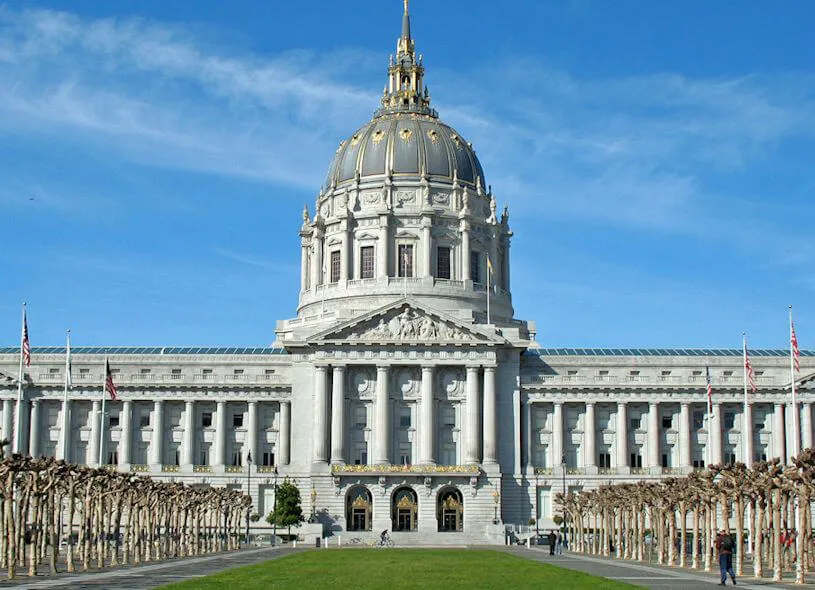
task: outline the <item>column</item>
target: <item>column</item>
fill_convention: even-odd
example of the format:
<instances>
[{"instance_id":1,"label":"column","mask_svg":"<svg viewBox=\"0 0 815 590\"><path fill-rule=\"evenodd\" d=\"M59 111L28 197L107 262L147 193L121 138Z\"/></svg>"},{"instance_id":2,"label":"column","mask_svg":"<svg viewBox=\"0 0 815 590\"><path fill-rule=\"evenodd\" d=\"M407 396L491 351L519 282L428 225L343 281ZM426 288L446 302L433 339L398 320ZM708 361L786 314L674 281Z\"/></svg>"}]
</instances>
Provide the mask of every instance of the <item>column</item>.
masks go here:
<instances>
[{"instance_id":1,"label":"column","mask_svg":"<svg viewBox=\"0 0 815 590\"><path fill-rule=\"evenodd\" d=\"M466 369L466 404L467 402L466 415L467 419L466 423L464 464L479 463L479 417L480 413L479 394L479 368L467 366Z\"/></svg>"},{"instance_id":2,"label":"column","mask_svg":"<svg viewBox=\"0 0 815 590\"><path fill-rule=\"evenodd\" d=\"M802 442L802 449L807 448L812 448L813 444L812 415L812 404L808 402L802 404L802 418L801 422Z\"/></svg>"},{"instance_id":3,"label":"column","mask_svg":"<svg viewBox=\"0 0 815 590\"><path fill-rule=\"evenodd\" d=\"M496 388L496 367L484 367L484 407L483 440L484 444L483 449L483 462L486 464L495 464L497 461L497 411Z\"/></svg>"},{"instance_id":4,"label":"column","mask_svg":"<svg viewBox=\"0 0 815 590\"><path fill-rule=\"evenodd\" d=\"M341 281L353 279L351 274L350 253L350 248L351 240L349 236L349 232L347 230L348 220L342 222L343 228L343 237L341 245L340 275L339 280Z\"/></svg>"},{"instance_id":5,"label":"column","mask_svg":"<svg viewBox=\"0 0 815 590\"><path fill-rule=\"evenodd\" d=\"M13 406L14 408L13 400L9 399L5 399L3 402L3 410L2 437L12 441L13 435Z\"/></svg>"},{"instance_id":6,"label":"column","mask_svg":"<svg viewBox=\"0 0 815 590\"><path fill-rule=\"evenodd\" d=\"M512 399L513 421L513 438L512 438L514 450L513 459L514 463L513 474L520 477L522 470L522 447L523 443L522 438L522 405L520 388L516 386L513 390Z\"/></svg>"},{"instance_id":7,"label":"column","mask_svg":"<svg viewBox=\"0 0 815 590\"><path fill-rule=\"evenodd\" d=\"M421 394L422 418L420 428L420 440L421 442L419 464L435 464L435 404L433 388L434 370L434 366L422 366Z\"/></svg>"},{"instance_id":8,"label":"column","mask_svg":"<svg viewBox=\"0 0 815 590\"><path fill-rule=\"evenodd\" d=\"M71 419L71 399L64 399L61 404L60 417L60 434L56 458L70 463Z\"/></svg>"},{"instance_id":9,"label":"column","mask_svg":"<svg viewBox=\"0 0 815 590\"><path fill-rule=\"evenodd\" d=\"M376 276L379 278L388 278L388 268L389 246L388 215L380 215L380 220L379 237L377 241L377 269Z\"/></svg>"},{"instance_id":10,"label":"column","mask_svg":"<svg viewBox=\"0 0 815 590\"><path fill-rule=\"evenodd\" d=\"M680 406L679 427L679 467L684 469L692 467L691 454L691 426L690 403L686 402L681 402Z\"/></svg>"},{"instance_id":11,"label":"column","mask_svg":"<svg viewBox=\"0 0 815 590\"><path fill-rule=\"evenodd\" d=\"M524 437L522 442L524 450L526 467L531 470L534 468L533 453L533 446L532 415L535 410L532 402L528 399L521 402L520 415L520 420L523 427L518 429L523 431ZM523 468L523 465L519 463L519 468Z\"/></svg>"},{"instance_id":12,"label":"column","mask_svg":"<svg viewBox=\"0 0 815 590\"><path fill-rule=\"evenodd\" d=\"M151 439L151 450L152 452L151 463L155 465L163 465L164 411L164 405L163 400L155 400L154 403L152 436Z\"/></svg>"},{"instance_id":13,"label":"column","mask_svg":"<svg viewBox=\"0 0 815 590\"><path fill-rule=\"evenodd\" d=\"M466 220L462 220L460 225L461 237L461 262L461 280L464 281L470 280L470 258L471 254L470 239L470 228L469 224Z\"/></svg>"},{"instance_id":14,"label":"column","mask_svg":"<svg viewBox=\"0 0 815 590\"><path fill-rule=\"evenodd\" d=\"M86 464L92 466L98 465L99 453L99 445L101 414L101 402L97 400L92 401L91 419L92 421L91 426L90 439L87 448Z\"/></svg>"},{"instance_id":15,"label":"column","mask_svg":"<svg viewBox=\"0 0 815 590\"><path fill-rule=\"evenodd\" d=\"M275 462L284 465L288 465L290 461L290 426L291 402L283 400L280 404L279 427L279 460L277 457Z\"/></svg>"},{"instance_id":16,"label":"column","mask_svg":"<svg viewBox=\"0 0 815 590\"><path fill-rule=\"evenodd\" d=\"M312 288L323 284L323 245L322 232L316 229L312 237L312 246L313 250L312 259Z\"/></svg>"},{"instance_id":17,"label":"column","mask_svg":"<svg viewBox=\"0 0 815 590\"><path fill-rule=\"evenodd\" d=\"M785 408L783 403L779 403L774 404L773 429L774 433L773 456L780 458L782 464L786 464L785 441L785 432L784 425L785 419L784 412Z\"/></svg>"},{"instance_id":18,"label":"column","mask_svg":"<svg viewBox=\"0 0 815 590\"><path fill-rule=\"evenodd\" d=\"M564 456L563 431L563 402L554 402L553 415L551 449L550 459L552 466L559 466L563 464Z\"/></svg>"},{"instance_id":19,"label":"column","mask_svg":"<svg viewBox=\"0 0 815 590\"><path fill-rule=\"evenodd\" d=\"M314 383L314 421L313 444L313 462L317 463L327 461L327 446L326 442L327 432L327 373L328 367L324 366L316 366L314 373L315 382Z\"/></svg>"},{"instance_id":20,"label":"column","mask_svg":"<svg viewBox=\"0 0 815 590\"><path fill-rule=\"evenodd\" d=\"M428 217L422 218L422 243L424 246L424 251L422 259L422 266L420 276L424 277L428 277L432 276L432 264L433 242L431 231L432 220Z\"/></svg>"},{"instance_id":21,"label":"column","mask_svg":"<svg viewBox=\"0 0 815 590\"><path fill-rule=\"evenodd\" d=\"M258 402L253 400L248 402L247 413L248 424L247 425L247 439L246 450L248 454L251 454L252 460L256 465L259 464L258 449L257 450L258 434Z\"/></svg>"},{"instance_id":22,"label":"column","mask_svg":"<svg viewBox=\"0 0 815 590\"><path fill-rule=\"evenodd\" d=\"M748 468L752 467L754 454L753 447L753 429L752 408L749 404L745 406L743 404L743 414L742 418L743 422L742 427L742 443L744 446L742 450L742 455L741 459Z\"/></svg>"},{"instance_id":23,"label":"column","mask_svg":"<svg viewBox=\"0 0 815 590\"><path fill-rule=\"evenodd\" d=\"M585 445L585 468L592 468L596 467L596 443L595 439L596 435L595 414L595 402L586 402L585 407L584 427Z\"/></svg>"},{"instance_id":24,"label":"column","mask_svg":"<svg viewBox=\"0 0 815 590\"><path fill-rule=\"evenodd\" d=\"M389 370L387 366L378 366L374 409L375 413L374 430L374 464L387 464L391 461L389 459L390 447L390 417L388 393L388 388Z\"/></svg>"},{"instance_id":25,"label":"column","mask_svg":"<svg viewBox=\"0 0 815 590\"><path fill-rule=\"evenodd\" d=\"M40 400L34 398L31 402L29 449L30 456L37 458L40 454Z\"/></svg>"},{"instance_id":26,"label":"column","mask_svg":"<svg viewBox=\"0 0 815 590\"><path fill-rule=\"evenodd\" d=\"M333 371L331 415L331 462L339 464L345 462L345 422L344 417L345 401L344 397L345 375L345 367L341 366L334 366Z\"/></svg>"},{"instance_id":27,"label":"column","mask_svg":"<svg viewBox=\"0 0 815 590\"><path fill-rule=\"evenodd\" d=\"M183 453L181 461L182 465L195 465L194 457L195 445L195 402L192 400L187 400L185 404L184 423L183 446Z\"/></svg>"},{"instance_id":28,"label":"column","mask_svg":"<svg viewBox=\"0 0 815 590\"><path fill-rule=\"evenodd\" d=\"M132 462L131 454L132 440L132 400L124 400L120 414L120 422L121 430L119 448L119 465L126 465ZM191 425L189 430L192 431Z\"/></svg>"},{"instance_id":29,"label":"column","mask_svg":"<svg viewBox=\"0 0 815 590\"><path fill-rule=\"evenodd\" d=\"M503 255L504 259L504 277L503 275L504 283L504 289L509 292L511 288L510 281L510 263L511 259L510 254L510 237L506 236L505 238Z\"/></svg>"},{"instance_id":30,"label":"column","mask_svg":"<svg viewBox=\"0 0 815 590\"><path fill-rule=\"evenodd\" d=\"M301 240L301 290L306 291L310 286L308 271L309 269L308 263L309 255L309 246L307 240Z\"/></svg>"},{"instance_id":31,"label":"column","mask_svg":"<svg viewBox=\"0 0 815 590\"><path fill-rule=\"evenodd\" d=\"M215 444L214 455L214 465L223 466L226 462L226 419L227 403L224 401L217 401L216 420Z\"/></svg>"},{"instance_id":32,"label":"column","mask_svg":"<svg viewBox=\"0 0 815 590\"><path fill-rule=\"evenodd\" d=\"M625 402L618 402L617 406L616 423L616 467L618 472L622 469L626 469L629 467L628 448L628 435L627 412L627 407Z\"/></svg>"},{"instance_id":33,"label":"column","mask_svg":"<svg viewBox=\"0 0 815 590\"><path fill-rule=\"evenodd\" d=\"M648 467L652 469L661 467L659 452L660 445L659 444L660 431L659 426L659 405L655 402L649 402L648 427Z\"/></svg>"},{"instance_id":34,"label":"column","mask_svg":"<svg viewBox=\"0 0 815 590\"><path fill-rule=\"evenodd\" d=\"M714 403L709 435L711 447L711 458L710 460L712 465L721 464L723 459L722 454L722 403Z\"/></svg>"}]
</instances>

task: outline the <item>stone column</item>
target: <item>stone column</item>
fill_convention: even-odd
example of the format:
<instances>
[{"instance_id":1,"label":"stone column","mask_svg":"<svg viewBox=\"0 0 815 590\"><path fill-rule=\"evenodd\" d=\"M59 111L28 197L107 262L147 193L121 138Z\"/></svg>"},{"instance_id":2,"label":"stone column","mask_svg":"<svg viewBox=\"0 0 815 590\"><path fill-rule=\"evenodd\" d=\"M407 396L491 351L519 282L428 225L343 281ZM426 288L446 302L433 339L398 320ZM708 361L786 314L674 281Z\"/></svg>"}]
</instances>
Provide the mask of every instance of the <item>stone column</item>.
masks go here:
<instances>
[{"instance_id":1,"label":"stone column","mask_svg":"<svg viewBox=\"0 0 815 590\"><path fill-rule=\"evenodd\" d=\"M276 463L287 466L290 462L290 426L291 402L283 400L280 404L279 427L279 458L276 457Z\"/></svg>"},{"instance_id":2,"label":"stone column","mask_svg":"<svg viewBox=\"0 0 815 590\"><path fill-rule=\"evenodd\" d=\"M534 467L533 454L533 446L532 415L535 409L533 403L528 399L520 401L520 391L518 396L520 407L519 419L520 425L519 432L523 432L523 439L521 443L525 457L525 466L531 469ZM519 468L524 468L523 464L519 462Z\"/></svg>"},{"instance_id":3,"label":"stone column","mask_svg":"<svg viewBox=\"0 0 815 590\"><path fill-rule=\"evenodd\" d=\"M341 245L340 264L340 273L339 280L341 281L353 279L351 274L350 253L351 238L347 229L348 221L342 221L343 237Z\"/></svg>"},{"instance_id":4,"label":"stone column","mask_svg":"<svg viewBox=\"0 0 815 590\"><path fill-rule=\"evenodd\" d=\"M90 466L94 466L98 465L99 453L99 444L101 417L101 402L97 400L92 401L91 419L92 423L91 426L90 439L87 448L86 464Z\"/></svg>"},{"instance_id":5,"label":"stone column","mask_svg":"<svg viewBox=\"0 0 815 590\"><path fill-rule=\"evenodd\" d=\"M563 422L563 402L554 402L553 413L551 455L550 459L552 467L562 465L564 457Z\"/></svg>"},{"instance_id":6,"label":"stone column","mask_svg":"<svg viewBox=\"0 0 815 590\"><path fill-rule=\"evenodd\" d=\"M379 237L377 241L377 263L376 276L379 278L388 278L389 244L389 221L387 215L380 215L379 224L380 222L379 233Z\"/></svg>"},{"instance_id":7,"label":"stone column","mask_svg":"<svg viewBox=\"0 0 815 590\"><path fill-rule=\"evenodd\" d=\"M595 468L597 463L596 443L595 402L586 402L585 407L584 427L585 445L585 468Z\"/></svg>"},{"instance_id":8,"label":"stone column","mask_svg":"<svg viewBox=\"0 0 815 590\"><path fill-rule=\"evenodd\" d=\"M466 437L464 464L471 464L479 462L479 417L480 413L479 394L479 367L469 366L466 369L466 402L467 406L466 413Z\"/></svg>"},{"instance_id":9,"label":"stone column","mask_svg":"<svg viewBox=\"0 0 815 590\"><path fill-rule=\"evenodd\" d=\"M120 413L120 424L121 428L119 450L119 465L126 465L132 462L131 456L132 436L132 400L124 400L122 406ZM193 429L190 426L190 431Z\"/></svg>"},{"instance_id":10,"label":"stone column","mask_svg":"<svg viewBox=\"0 0 815 590\"><path fill-rule=\"evenodd\" d=\"M691 457L691 426L690 403L686 402L680 402L679 430L679 467L685 469L691 468L692 464Z\"/></svg>"},{"instance_id":11,"label":"stone column","mask_svg":"<svg viewBox=\"0 0 815 590\"><path fill-rule=\"evenodd\" d=\"M315 378L314 387L314 420L313 443L313 462L319 463L328 461L327 444L327 389L328 367L324 366L316 366L314 373Z\"/></svg>"},{"instance_id":12,"label":"stone column","mask_svg":"<svg viewBox=\"0 0 815 590\"><path fill-rule=\"evenodd\" d=\"M248 402L247 409L247 417L248 421L247 428L247 453L251 453L252 461L255 465L259 464L260 460L257 447L258 439L258 406L259 402L253 400Z\"/></svg>"},{"instance_id":13,"label":"stone column","mask_svg":"<svg viewBox=\"0 0 815 590\"><path fill-rule=\"evenodd\" d=\"M812 403L807 402L802 404L802 418L801 422L802 444L802 448L811 448L813 445L812 411Z\"/></svg>"},{"instance_id":14,"label":"stone column","mask_svg":"<svg viewBox=\"0 0 815 590\"><path fill-rule=\"evenodd\" d=\"M508 235L505 239L504 245L505 245L503 254L504 258L504 277L503 275L504 282L503 286L506 291L510 291L511 287L510 282L510 264L511 260L510 253L510 238Z\"/></svg>"},{"instance_id":15,"label":"stone column","mask_svg":"<svg viewBox=\"0 0 815 590\"><path fill-rule=\"evenodd\" d=\"M154 400L153 422L151 442L151 463L155 465L163 465L164 427L164 405L163 400Z\"/></svg>"},{"instance_id":16,"label":"stone column","mask_svg":"<svg viewBox=\"0 0 815 590\"><path fill-rule=\"evenodd\" d=\"M743 414L742 418L743 422L742 427L742 443L744 446L741 459L748 468L752 467L754 454L753 449L753 429L752 408L749 404L745 407L743 404Z\"/></svg>"},{"instance_id":17,"label":"stone column","mask_svg":"<svg viewBox=\"0 0 815 590\"><path fill-rule=\"evenodd\" d=\"M657 402L649 402L648 427L648 469L660 468L661 464L659 455L660 445L659 410L659 406Z\"/></svg>"},{"instance_id":18,"label":"stone column","mask_svg":"<svg viewBox=\"0 0 815 590\"><path fill-rule=\"evenodd\" d=\"M227 402L218 400L216 408L216 425L215 438L214 465L223 466L226 464L226 420Z\"/></svg>"},{"instance_id":19,"label":"stone column","mask_svg":"<svg viewBox=\"0 0 815 590\"><path fill-rule=\"evenodd\" d=\"M312 289L319 285L323 285L324 281L323 272L323 236L322 231L316 229L312 237L312 247L313 251L312 258Z\"/></svg>"},{"instance_id":20,"label":"stone column","mask_svg":"<svg viewBox=\"0 0 815 590\"><path fill-rule=\"evenodd\" d=\"M422 442L420 449L420 464L435 464L435 404L433 388L434 372L434 366L422 366L421 395L422 419L420 429L420 439Z\"/></svg>"},{"instance_id":21,"label":"stone column","mask_svg":"<svg viewBox=\"0 0 815 590\"><path fill-rule=\"evenodd\" d=\"M620 473L620 470L626 471L629 467L628 448L627 407L626 402L618 402L617 406L616 423L616 468Z\"/></svg>"},{"instance_id":22,"label":"stone column","mask_svg":"<svg viewBox=\"0 0 815 590\"><path fill-rule=\"evenodd\" d=\"M780 458L782 464L786 464L785 435L785 430L784 425L785 419L784 412L785 408L783 403L779 403L774 404L773 429L774 433L773 456Z\"/></svg>"},{"instance_id":23,"label":"stone column","mask_svg":"<svg viewBox=\"0 0 815 590\"><path fill-rule=\"evenodd\" d=\"M377 366L377 375L374 410L375 414L375 419L373 427L374 433L374 464L386 464L390 463L390 414L388 388L389 376L389 368L386 366Z\"/></svg>"},{"instance_id":24,"label":"stone column","mask_svg":"<svg viewBox=\"0 0 815 590\"><path fill-rule=\"evenodd\" d=\"M483 451L483 462L486 464L493 464L497 463L497 411L496 386L496 368L488 366L484 368L484 396Z\"/></svg>"},{"instance_id":25,"label":"stone column","mask_svg":"<svg viewBox=\"0 0 815 590\"><path fill-rule=\"evenodd\" d=\"M345 403L345 367L336 365L333 369L332 396L331 415L331 463L341 464L345 462L345 421L344 417Z\"/></svg>"},{"instance_id":26,"label":"stone column","mask_svg":"<svg viewBox=\"0 0 815 590\"><path fill-rule=\"evenodd\" d=\"M722 454L722 403L714 403L709 435L711 447L711 465L721 464L723 459Z\"/></svg>"},{"instance_id":27,"label":"stone column","mask_svg":"<svg viewBox=\"0 0 815 590\"><path fill-rule=\"evenodd\" d=\"M462 220L460 224L461 240L461 280L466 281L470 279L470 258L471 254L470 237L470 225L466 220Z\"/></svg>"},{"instance_id":28,"label":"stone column","mask_svg":"<svg viewBox=\"0 0 815 590\"><path fill-rule=\"evenodd\" d=\"M11 440L13 439L13 422L14 402L10 399L3 399L3 410L2 437Z\"/></svg>"},{"instance_id":29,"label":"stone column","mask_svg":"<svg viewBox=\"0 0 815 590\"><path fill-rule=\"evenodd\" d=\"M311 287L308 274L309 268L309 248L308 241L304 239L301 242L301 290L304 291Z\"/></svg>"},{"instance_id":30,"label":"stone column","mask_svg":"<svg viewBox=\"0 0 815 590\"><path fill-rule=\"evenodd\" d=\"M57 453L56 458L67 462L71 462L71 451L70 447L71 435L71 399L64 399L61 404L60 419L60 433Z\"/></svg>"},{"instance_id":31,"label":"stone column","mask_svg":"<svg viewBox=\"0 0 815 590\"><path fill-rule=\"evenodd\" d=\"M419 276L426 277L432 277L432 264L433 242L431 231L432 220L428 217L424 217L422 220L422 243L424 247L424 255L422 258L422 268Z\"/></svg>"},{"instance_id":32,"label":"stone column","mask_svg":"<svg viewBox=\"0 0 815 590\"><path fill-rule=\"evenodd\" d=\"M34 398L31 402L29 449L29 454L36 459L40 454L40 400Z\"/></svg>"},{"instance_id":33,"label":"stone column","mask_svg":"<svg viewBox=\"0 0 815 590\"><path fill-rule=\"evenodd\" d=\"M195 402L192 400L185 401L184 425L183 442L184 443L181 463L184 465L193 465L196 463L194 458L195 446Z\"/></svg>"}]
</instances>

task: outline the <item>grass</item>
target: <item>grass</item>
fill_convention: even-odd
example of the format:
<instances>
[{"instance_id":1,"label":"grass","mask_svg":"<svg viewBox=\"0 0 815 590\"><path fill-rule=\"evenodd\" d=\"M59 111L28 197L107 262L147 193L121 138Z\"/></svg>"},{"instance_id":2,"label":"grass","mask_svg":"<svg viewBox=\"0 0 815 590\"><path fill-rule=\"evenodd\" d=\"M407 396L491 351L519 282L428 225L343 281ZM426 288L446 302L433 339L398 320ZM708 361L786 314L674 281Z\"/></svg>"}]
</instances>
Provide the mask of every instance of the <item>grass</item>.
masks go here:
<instances>
[{"instance_id":1,"label":"grass","mask_svg":"<svg viewBox=\"0 0 815 590\"><path fill-rule=\"evenodd\" d=\"M342 549L300 553L259 564L228 570L215 575L164 586L168 590L201 590L306 589L335 590L350 588L361 590L439 589L450 590L459 588L469 590L546 588L561 590L571 590L588 588L607 589L631 589L630 585L540 563L502 552L486 550L449 550L399 549L383 550L361 549Z\"/></svg>"}]
</instances>

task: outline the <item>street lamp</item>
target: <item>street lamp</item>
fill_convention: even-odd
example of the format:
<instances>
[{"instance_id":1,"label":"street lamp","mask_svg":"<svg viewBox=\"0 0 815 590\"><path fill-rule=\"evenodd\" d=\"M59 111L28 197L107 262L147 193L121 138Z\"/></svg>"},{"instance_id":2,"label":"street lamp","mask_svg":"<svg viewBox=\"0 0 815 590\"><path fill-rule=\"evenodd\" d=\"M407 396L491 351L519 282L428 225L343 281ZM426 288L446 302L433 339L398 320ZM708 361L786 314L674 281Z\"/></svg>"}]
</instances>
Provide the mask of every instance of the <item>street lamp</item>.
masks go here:
<instances>
[{"instance_id":1,"label":"street lamp","mask_svg":"<svg viewBox=\"0 0 815 590\"><path fill-rule=\"evenodd\" d=\"M246 517L246 544L249 545L250 523L250 516L252 509L251 482L251 471L252 457L251 450L249 450L247 456L247 494L250 498L250 502Z\"/></svg>"},{"instance_id":2,"label":"street lamp","mask_svg":"<svg viewBox=\"0 0 815 590\"><path fill-rule=\"evenodd\" d=\"M276 513L277 499L277 478L278 474L276 466L274 468L274 478L273 487L274 491L273 506L273 529L272 546L276 546L276 537L277 517Z\"/></svg>"},{"instance_id":3,"label":"street lamp","mask_svg":"<svg viewBox=\"0 0 815 590\"><path fill-rule=\"evenodd\" d=\"M497 514L500 501L500 492L498 488L497 484L494 484L494 491L493 495L494 507L494 515L493 524L498 524L498 518Z\"/></svg>"},{"instance_id":4,"label":"street lamp","mask_svg":"<svg viewBox=\"0 0 815 590\"><path fill-rule=\"evenodd\" d=\"M311 517L310 522L312 523L316 522L316 505L317 493L316 489L312 483L312 488L310 496L311 498Z\"/></svg>"},{"instance_id":5,"label":"street lamp","mask_svg":"<svg viewBox=\"0 0 815 590\"><path fill-rule=\"evenodd\" d=\"M562 507L562 519L563 535L562 546L565 547L567 542L566 533L567 529L566 524L566 497L567 493L566 484L566 453L564 450L562 453L562 459L561 463L562 471L563 500Z\"/></svg>"}]
</instances>

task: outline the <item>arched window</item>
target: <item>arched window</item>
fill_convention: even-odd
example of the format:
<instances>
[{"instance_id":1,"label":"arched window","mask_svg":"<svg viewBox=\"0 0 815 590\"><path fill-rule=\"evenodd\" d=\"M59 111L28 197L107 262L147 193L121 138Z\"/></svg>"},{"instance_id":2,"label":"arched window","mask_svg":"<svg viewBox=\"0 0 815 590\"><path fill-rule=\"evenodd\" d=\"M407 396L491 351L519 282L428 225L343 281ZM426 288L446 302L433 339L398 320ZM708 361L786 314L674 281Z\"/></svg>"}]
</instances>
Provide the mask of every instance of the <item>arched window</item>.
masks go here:
<instances>
[{"instance_id":1,"label":"arched window","mask_svg":"<svg viewBox=\"0 0 815 590\"><path fill-rule=\"evenodd\" d=\"M418 501L416 493L411 488L400 488L394 494L392 500L392 530L405 532L416 531L418 526Z\"/></svg>"},{"instance_id":2,"label":"arched window","mask_svg":"<svg viewBox=\"0 0 815 590\"><path fill-rule=\"evenodd\" d=\"M437 500L437 520L439 532L459 532L463 531L463 511L464 507L462 494L458 489L452 488L445 488L439 494Z\"/></svg>"},{"instance_id":3,"label":"arched window","mask_svg":"<svg viewBox=\"0 0 815 590\"><path fill-rule=\"evenodd\" d=\"M372 528L372 497L370 492L362 486L358 486L350 489L346 497L346 525L348 531L370 531Z\"/></svg>"}]
</instances>

